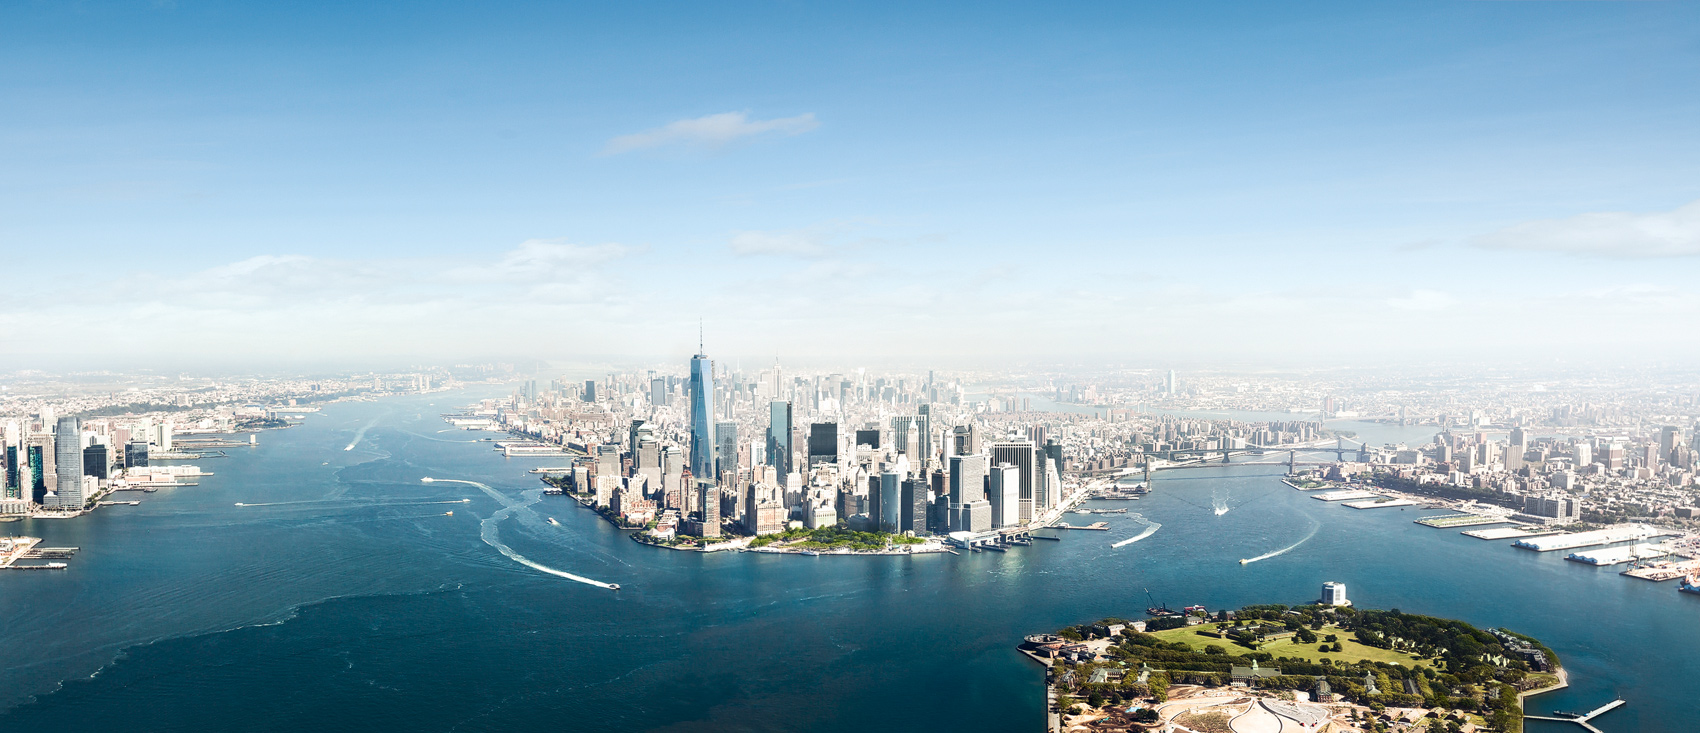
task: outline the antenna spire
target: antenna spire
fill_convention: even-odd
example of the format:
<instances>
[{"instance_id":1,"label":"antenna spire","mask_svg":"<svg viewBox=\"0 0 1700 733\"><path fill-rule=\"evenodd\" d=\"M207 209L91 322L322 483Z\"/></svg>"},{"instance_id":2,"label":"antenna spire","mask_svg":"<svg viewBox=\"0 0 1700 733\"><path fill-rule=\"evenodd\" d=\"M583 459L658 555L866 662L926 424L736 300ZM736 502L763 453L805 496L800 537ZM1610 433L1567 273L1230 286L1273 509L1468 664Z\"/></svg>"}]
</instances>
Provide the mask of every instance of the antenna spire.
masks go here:
<instances>
[{"instance_id":1,"label":"antenna spire","mask_svg":"<svg viewBox=\"0 0 1700 733\"><path fill-rule=\"evenodd\" d=\"M699 316L699 354L704 353L704 348L703 331L702 320Z\"/></svg>"}]
</instances>

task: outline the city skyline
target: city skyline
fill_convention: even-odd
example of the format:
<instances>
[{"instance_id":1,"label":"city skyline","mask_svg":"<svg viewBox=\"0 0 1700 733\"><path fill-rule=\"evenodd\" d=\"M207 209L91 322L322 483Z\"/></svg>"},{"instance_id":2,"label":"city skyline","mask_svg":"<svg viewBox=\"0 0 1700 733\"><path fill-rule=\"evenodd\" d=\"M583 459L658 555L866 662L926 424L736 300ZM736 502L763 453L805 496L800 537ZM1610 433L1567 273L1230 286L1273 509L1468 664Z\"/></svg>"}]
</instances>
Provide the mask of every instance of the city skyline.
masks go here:
<instances>
[{"instance_id":1,"label":"city skyline","mask_svg":"<svg viewBox=\"0 0 1700 733\"><path fill-rule=\"evenodd\" d=\"M1158 6L1080 6L1060 11L867 8L862 12L784 6L564 8L520 4L411 12L358 5L293 12L183 2L16 6L0 11L9 72L0 87L16 110L0 127L9 155L0 228L9 286L0 290L0 336L11 368L211 363L239 366L507 357L672 359L690 354L691 321L703 318L720 358L902 359L924 350L946 364L1008 359L1000 333L1044 331L1057 358L1290 364L1325 358L1365 365L1421 361L1689 359L1700 344L1669 324L1700 315L1691 280L1700 246L1694 77L1695 7L1676 3L1472 3L1438 6L1231 6L1232 12ZM51 264L68 251L114 265L94 283ZM43 329L104 333L101 340L38 340ZM536 322L558 324L565 337L543 339Z\"/></svg>"}]
</instances>

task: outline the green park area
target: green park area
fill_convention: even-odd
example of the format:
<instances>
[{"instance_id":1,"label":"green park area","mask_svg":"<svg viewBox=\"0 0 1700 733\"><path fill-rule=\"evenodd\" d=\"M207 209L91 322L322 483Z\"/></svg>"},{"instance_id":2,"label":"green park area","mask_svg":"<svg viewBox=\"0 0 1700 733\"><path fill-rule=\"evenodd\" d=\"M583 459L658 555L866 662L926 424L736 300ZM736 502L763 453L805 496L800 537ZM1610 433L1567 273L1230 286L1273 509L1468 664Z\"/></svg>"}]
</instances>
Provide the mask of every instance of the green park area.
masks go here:
<instances>
[{"instance_id":1,"label":"green park area","mask_svg":"<svg viewBox=\"0 0 1700 733\"><path fill-rule=\"evenodd\" d=\"M1276 658L1286 657L1320 663L1326 658L1337 664L1350 664L1362 661L1404 665L1408 667L1435 666L1431 661L1403 652L1369 646L1358 642L1352 632L1333 625L1312 632L1319 638L1315 643L1298 643L1293 635L1257 644L1255 651L1266 653ZM1230 623L1210 623L1155 632L1150 634L1165 642L1183 642L1196 651L1203 652L1213 645L1221 648L1228 654L1236 655L1253 649L1232 640L1198 633L1202 631L1213 633L1220 627L1226 626L1231 631L1234 625ZM1339 651L1321 651L1320 647L1327 646L1332 650L1337 643Z\"/></svg>"}]
</instances>

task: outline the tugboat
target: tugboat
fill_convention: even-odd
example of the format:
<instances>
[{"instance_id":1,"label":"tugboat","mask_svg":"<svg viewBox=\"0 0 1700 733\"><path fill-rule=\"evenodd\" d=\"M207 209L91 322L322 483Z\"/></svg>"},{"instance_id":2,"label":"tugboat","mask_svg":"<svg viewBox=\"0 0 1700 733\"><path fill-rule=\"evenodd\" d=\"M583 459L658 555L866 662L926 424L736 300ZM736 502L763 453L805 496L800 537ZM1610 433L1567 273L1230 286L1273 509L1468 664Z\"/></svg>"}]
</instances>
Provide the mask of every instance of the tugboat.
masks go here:
<instances>
[{"instance_id":1,"label":"tugboat","mask_svg":"<svg viewBox=\"0 0 1700 733\"><path fill-rule=\"evenodd\" d=\"M1679 585L1677 589L1681 592L1700 594L1700 572L1686 575Z\"/></svg>"}]
</instances>

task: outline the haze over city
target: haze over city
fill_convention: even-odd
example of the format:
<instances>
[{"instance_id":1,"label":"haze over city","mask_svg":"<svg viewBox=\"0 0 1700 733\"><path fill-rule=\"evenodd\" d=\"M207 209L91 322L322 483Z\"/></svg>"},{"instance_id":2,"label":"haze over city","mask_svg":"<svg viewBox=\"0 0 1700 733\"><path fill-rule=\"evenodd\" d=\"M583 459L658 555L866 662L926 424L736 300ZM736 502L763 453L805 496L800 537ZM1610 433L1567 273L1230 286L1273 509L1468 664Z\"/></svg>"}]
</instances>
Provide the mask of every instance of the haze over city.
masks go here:
<instances>
[{"instance_id":1,"label":"haze over city","mask_svg":"<svg viewBox=\"0 0 1700 733\"><path fill-rule=\"evenodd\" d=\"M1669 360L1695 357L1696 340L1677 325L1700 314L1691 281L1700 247L1697 10L1691 3L1536 3L990 6L637 4L620 6L323 4L274 8L185 2L12 4L0 11L1 120L0 245L8 255L0 314L6 366L286 365L482 357L678 359L694 350L698 320L723 358L1100 361L1246 365L1340 363ZM41 339L69 329L101 338Z\"/></svg>"},{"instance_id":2,"label":"haze over city","mask_svg":"<svg viewBox=\"0 0 1700 733\"><path fill-rule=\"evenodd\" d=\"M0 726L9 731L422 732L1526 733L1690 731L1700 688L1700 345L1700 4L1693 2L890 3L230 2L207 0L0 2Z\"/></svg>"}]
</instances>

